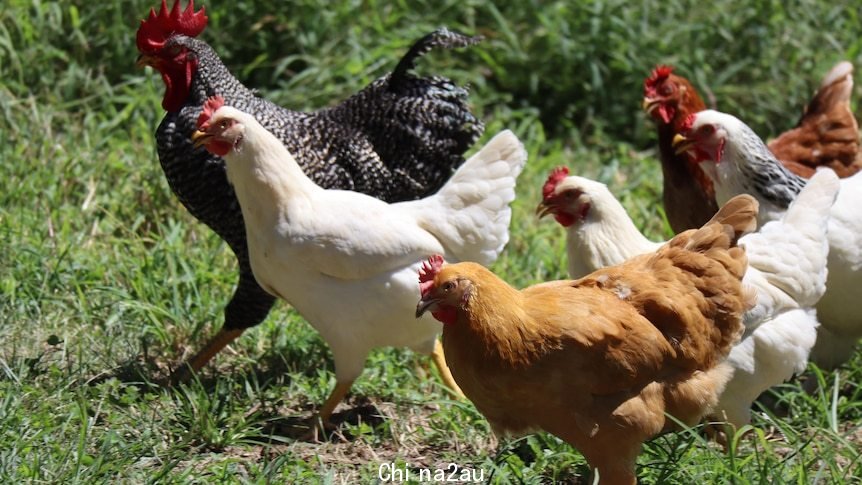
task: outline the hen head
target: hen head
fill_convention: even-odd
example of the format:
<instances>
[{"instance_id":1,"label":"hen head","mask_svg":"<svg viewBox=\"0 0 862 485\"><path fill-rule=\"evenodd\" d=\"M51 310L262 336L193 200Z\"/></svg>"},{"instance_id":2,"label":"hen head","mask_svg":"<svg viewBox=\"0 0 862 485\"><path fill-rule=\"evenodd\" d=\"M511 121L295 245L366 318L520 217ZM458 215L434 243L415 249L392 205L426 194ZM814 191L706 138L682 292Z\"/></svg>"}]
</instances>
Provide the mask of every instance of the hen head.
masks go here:
<instances>
[{"instance_id":1,"label":"hen head","mask_svg":"<svg viewBox=\"0 0 862 485\"><path fill-rule=\"evenodd\" d=\"M195 147L204 146L209 152L219 156L224 156L234 149L239 150L244 139L245 126L240 119L241 113L233 108L224 106L224 99L219 96L213 96L207 100L197 122L198 129L193 133L191 137Z\"/></svg>"},{"instance_id":2,"label":"hen head","mask_svg":"<svg viewBox=\"0 0 862 485\"><path fill-rule=\"evenodd\" d=\"M569 170L565 167L557 167L550 174L543 187L543 200L535 210L540 219L552 213L556 221L563 226L567 227L584 221L590 212L592 204L588 186L596 183L580 177L568 176Z\"/></svg>"},{"instance_id":3,"label":"hen head","mask_svg":"<svg viewBox=\"0 0 862 485\"><path fill-rule=\"evenodd\" d=\"M200 34L206 26L208 19L205 13L205 6L195 13L194 8L194 1L191 0L185 10L180 10L180 0L176 0L172 9L168 10L166 0L162 0L161 8L157 14L152 8L149 17L142 21L136 36L136 43L140 54L137 61L138 66L150 66L159 71L167 88L162 103L163 108L171 112L178 111L182 106L189 93L193 75L197 67L197 58L184 41Z\"/></svg>"},{"instance_id":4,"label":"hen head","mask_svg":"<svg viewBox=\"0 0 862 485\"><path fill-rule=\"evenodd\" d=\"M666 125L687 115L704 109L705 105L693 87L687 79L673 74L673 67L661 65L656 67L644 82L644 92L643 109L658 123Z\"/></svg>"},{"instance_id":5,"label":"hen head","mask_svg":"<svg viewBox=\"0 0 862 485\"><path fill-rule=\"evenodd\" d=\"M426 311L430 311L433 317L444 324L455 324L458 312L465 309L473 290L473 284L468 274L459 269L463 264L455 266L449 265L444 266L445 262L441 255L432 255L419 270L419 282L421 297L417 305L415 316L419 319Z\"/></svg>"},{"instance_id":6,"label":"hen head","mask_svg":"<svg viewBox=\"0 0 862 485\"><path fill-rule=\"evenodd\" d=\"M695 162L711 161L718 163L722 161L727 141L739 130L740 121L732 116L712 110L707 110L689 115L685 120L679 133L673 138L673 146L676 153L687 153Z\"/></svg>"}]
</instances>

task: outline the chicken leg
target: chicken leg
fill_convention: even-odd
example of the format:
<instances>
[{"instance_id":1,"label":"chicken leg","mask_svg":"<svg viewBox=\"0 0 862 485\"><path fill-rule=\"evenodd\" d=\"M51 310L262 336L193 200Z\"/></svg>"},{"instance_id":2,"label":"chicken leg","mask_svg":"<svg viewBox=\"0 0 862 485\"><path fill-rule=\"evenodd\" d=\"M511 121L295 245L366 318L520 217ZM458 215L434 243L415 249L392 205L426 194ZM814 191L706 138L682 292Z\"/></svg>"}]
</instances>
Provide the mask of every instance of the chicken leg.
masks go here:
<instances>
[{"instance_id":1,"label":"chicken leg","mask_svg":"<svg viewBox=\"0 0 862 485\"><path fill-rule=\"evenodd\" d=\"M432 359L438 370L444 383L450 392L456 397L460 399L466 398L464 394L454 379L446 362L443 348L439 339L435 339L434 348L431 354Z\"/></svg>"},{"instance_id":2,"label":"chicken leg","mask_svg":"<svg viewBox=\"0 0 862 485\"><path fill-rule=\"evenodd\" d=\"M188 380L192 372L197 372L205 365L220 351L226 346L236 339L243 333L244 329L228 329L222 328L203 348L190 359L182 364L180 368L174 373L171 379L173 383L181 383Z\"/></svg>"},{"instance_id":3,"label":"chicken leg","mask_svg":"<svg viewBox=\"0 0 862 485\"><path fill-rule=\"evenodd\" d=\"M346 382L337 382L335 387L321 408L317 415L317 419L323 422L324 425L328 424L331 417L336 407L344 398L352 386L354 379Z\"/></svg>"},{"instance_id":4,"label":"chicken leg","mask_svg":"<svg viewBox=\"0 0 862 485\"><path fill-rule=\"evenodd\" d=\"M330 426L330 420L335 409L348 393L355 379L347 381L337 381L335 387L316 415L313 418L314 424L310 437L316 439L318 431ZM438 339L435 339L434 349L431 353L432 360L437 367L446 386L451 393L459 398L463 398L464 394L455 381L446 363L442 345Z\"/></svg>"},{"instance_id":5,"label":"chicken leg","mask_svg":"<svg viewBox=\"0 0 862 485\"><path fill-rule=\"evenodd\" d=\"M310 430L301 439L315 442L319 441L319 433L326 435L326 430L334 428L330 421L333 413L338 404L342 401L351 388L355 379L341 382L337 381L335 387L331 392L329 396L322 406L320 410L311 417L311 423Z\"/></svg>"}]
</instances>

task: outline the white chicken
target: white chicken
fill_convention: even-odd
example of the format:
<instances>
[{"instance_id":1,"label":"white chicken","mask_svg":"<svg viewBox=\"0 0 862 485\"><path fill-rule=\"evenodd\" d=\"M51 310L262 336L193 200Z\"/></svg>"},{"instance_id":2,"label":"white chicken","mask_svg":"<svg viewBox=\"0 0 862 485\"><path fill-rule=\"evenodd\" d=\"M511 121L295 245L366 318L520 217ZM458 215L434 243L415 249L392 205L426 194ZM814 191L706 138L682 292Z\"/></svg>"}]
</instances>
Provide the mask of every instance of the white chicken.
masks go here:
<instances>
[{"instance_id":1,"label":"white chicken","mask_svg":"<svg viewBox=\"0 0 862 485\"><path fill-rule=\"evenodd\" d=\"M734 116L712 110L706 110L692 115L687 119L682 131L674 140L674 147L679 152L688 151L696 158L715 186L716 200L720 204L737 194L748 193L760 201L759 223L780 219L805 185L805 180L788 171L773 155L753 130ZM818 318L821 324L810 360L825 368L834 368L850 359L857 341L862 335L862 237L862 171L852 176L840 180L840 192L829 213L828 234L829 246L827 290L817 305Z\"/></svg>"},{"instance_id":2,"label":"white chicken","mask_svg":"<svg viewBox=\"0 0 862 485\"><path fill-rule=\"evenodd\" d=\"M466 162L436 194L420 200L390 204L360 193L341 190L324 190L308 179L282 143L248 114L227 106L217 96L208 100L192 139L226 160L228 177L235 189L245 221L252 270L258 283L267 291L289 302L320 333L333 352L337 385L318 413L324 424L362 371L370 349L386 346L401 346L432 354L448 386L460 393L446 366L437 337L441 327L432 317L414 321L415 303L420 294L416 276L421 260L438 253L457 261L493 262L506 244L516 179L526 162L526 152L517 137L510 131L502 131Z\"/></svg>"},{"instance_id":3,"label":"white chicken","mask_svg":"<svg viewBox=\"0 0 862 485\"><path fill-rule=\"evenodd\" d=\"M751 403L764 391L803 371L816 337L817 319L813 307L825 290L828 245L826 235L828 213L838 191L838 177L830 170L824 170L814 176L782 220L771 222L740 239L739 246L745 247L749 265L742 283L757 290L756 305L744 314L745 333L731 351L728 360L733 369L733 374L719 400L714 415L738 427L749 423ZM536 209L541 216L552 214L567 231L568 259L570 277L579 278L602 267L615 265L637 255L652 252L665 243L650 241L640 233L622 206L604 184L581 177L569 176L565 166L552 171L543 189L543 200Z\"/></svg>"}]
</instances>

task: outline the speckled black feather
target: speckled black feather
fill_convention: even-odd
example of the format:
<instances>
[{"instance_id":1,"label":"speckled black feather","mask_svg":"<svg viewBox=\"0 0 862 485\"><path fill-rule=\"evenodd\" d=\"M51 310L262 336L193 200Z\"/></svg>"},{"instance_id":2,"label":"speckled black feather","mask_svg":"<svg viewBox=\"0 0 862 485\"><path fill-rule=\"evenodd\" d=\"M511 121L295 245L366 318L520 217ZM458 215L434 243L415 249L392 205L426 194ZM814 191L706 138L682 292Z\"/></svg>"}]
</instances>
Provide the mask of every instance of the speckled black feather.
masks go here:
<instances>
[{"instance_id":1,"label":"speckled black feather","mask_svg":"<svg viewBox=\"0 0 862 485\"><path fill-rule=\"evenodd\" d=\"M776 206L786 210L805 185L806 180L789 171L782 163L778 161L765 144L748 125L740 124L741 137L739 143L746 148L740 154L746 159L746 163L741 165L740 169L744 175L743 180L748 181L752 184L751 190Z\"/></svg>"},{"instance_id":2,"label":"speckled black feather","mask_svg":"<svg viewBox=\"0 0 862 485\"><path fill-rule=\"evenodd\" d=\"M481 135L483 126L467 107L467 91L441 76L417 77L410 72L416 59L436 47L452 48L472 45L481 40L441 29L421 38L401 60L393 73L382 77L337 106L309 113L290 111L257 96L233 77L212 49L204 41L179 35L172 37L165 46L186 46L198 58L198 68L193 80L189 97L179 111L167 113L156 133L159 159L170 187L192 215L215 231L232 249L238 260L240 275L238 286L225 311L225 329L241 329L256 325L266 317L276 300L256 283L250 267L243 220L239 203L227 179L224 160L201 149L193 149L190 137L207 97L220 94L225 100L225 104L253 114L260 123L279 138L298 161L307 175L322 187L355 190L391 202L420 198L436 192L464 160L463 154Z\"/></svg>"}]
</instances>

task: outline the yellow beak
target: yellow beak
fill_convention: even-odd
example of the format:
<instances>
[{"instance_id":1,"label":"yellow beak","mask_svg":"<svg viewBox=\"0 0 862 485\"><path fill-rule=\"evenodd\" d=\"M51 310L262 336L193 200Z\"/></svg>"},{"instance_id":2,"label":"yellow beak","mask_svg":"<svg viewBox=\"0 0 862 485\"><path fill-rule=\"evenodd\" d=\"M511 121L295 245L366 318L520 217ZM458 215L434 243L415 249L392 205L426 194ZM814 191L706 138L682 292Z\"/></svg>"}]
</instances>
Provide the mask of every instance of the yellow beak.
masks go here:
<instances>
[{"instance_id":1,"label":"yellow beak","mask_svg":"<svg viewBox=\"0 0 862 485\"><path fill-rule=\"evenodd\" d=\"M142 54L137 57L136 64L137 67L142 68L146 66L155 66L155 57L147 54Z\"/></svg>"},{"instance_id":2,"label":"yellow beak","mask_svg":"<svg viewBox=\"0 0 862 485\"><path fill-rule=\"evenodd\" d=\"M428 310L434 305L438 303L439 299L431 297L427 299L424 297L422 297L417 304L415 315L417 319L419 318Z\"/></svg>"},{"instance_id":3,"label":"yellow beak","mask_svg":"<svg viewBox=\"0 0 862 485\"><path fill-rule=\"evenodd\" d=\"M544 202L544 200L537 205L535 212L540 220L551 213L553 208L549 205Z\"/></svg>"},{"instance_id":4,"label":"yellow beak","mask_svg":"<svg viewBox=\"0 0 862 485\"><path fill-rule=\"evenodd\" d=\"M642 103L642 109L648 113L648 114L652 112L658 105L658 101L656 101L650 98L646 97L644 97Z\"/></svg>"},{"instance_id":5,"label":"yellow beak","mask_svg":"<svg viewBox=\"0 0 862 485\"><path fill-rule=\"evenodd\" d=\"M197 148L206 144L213 135L199 130L197 130L191 135L191 139L193 142L193 147Z\"/></svg>"},{"instance_id":6,"label":"yellow beak","mask_svg":"<svg viewBox=\"0 0 862 485\"><path fill-rule=\"evenodd\" d=\"M680 134L676 134L672 141L672 146L676 154L681 154L688 151L694 145L694 141L687 138Z\"/></svg>"}]
</instances>

